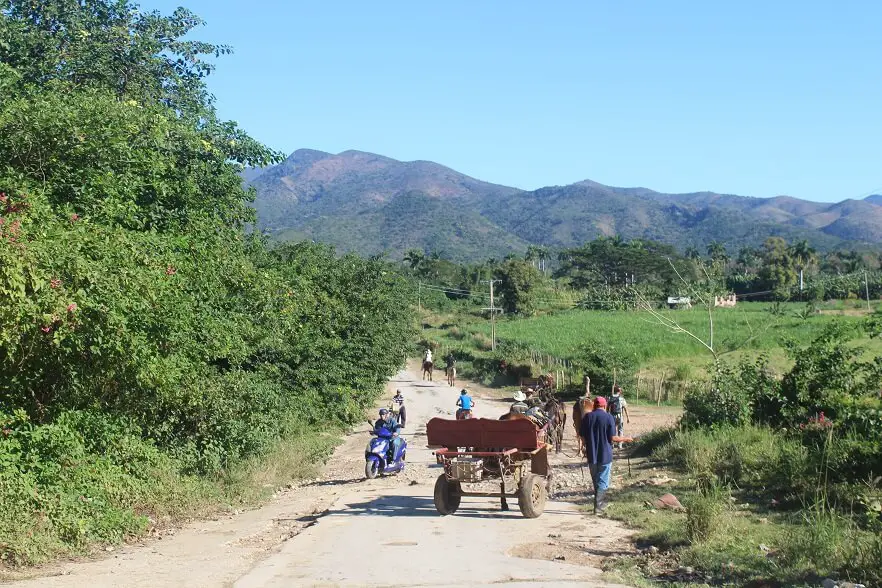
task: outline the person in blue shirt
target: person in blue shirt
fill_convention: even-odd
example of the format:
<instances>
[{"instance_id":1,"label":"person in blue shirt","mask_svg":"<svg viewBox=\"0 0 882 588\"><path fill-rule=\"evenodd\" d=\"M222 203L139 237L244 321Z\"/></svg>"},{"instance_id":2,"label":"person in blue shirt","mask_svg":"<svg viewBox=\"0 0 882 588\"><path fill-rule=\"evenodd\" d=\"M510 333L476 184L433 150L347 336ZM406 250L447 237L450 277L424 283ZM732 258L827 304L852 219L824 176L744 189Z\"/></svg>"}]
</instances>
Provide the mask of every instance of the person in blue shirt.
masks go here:
<instances>
[{"instance_id":1,"label":"person in blue shirt","mask_svg":"<svg viewBox=\"0 0 882 588\"><path fill-rule=\"evenodd\" d=\"M471 418L474 401L468 393L467 389L462 389L460 396L457 401L456 404L459 408L456 413L456 418L459 420Z\"/></svg>"},{"instance_id":2,"label":"person in blue shirt","mask_svg":"<svg viewBox=\"0 0 882 588\"><path fill-rule=\"evenodd\" d=\"M617 442L621 443L632 442L634 438L617 436L616 423L613 415L606 411L607 400L600 395L594 402L594 410L583 417L579 433L584 441L585 453L594 488L594 514L602 512L606 505L604 498L609 487L611 474L613 443Z\"/></svg>"},{"instance_id":3,"label":"person in blue shirt","mask_svg":"<svg viewBox=\"0 0 882 588\"><path fill-rule=\"evenodd\" d=\"M399 425L392 412L385 408L381 408L379 412L380 418L375 422L374 427L375 431L381 428L385 428L393 435L392 442L393 455L396 454L401 443L400 434L401 425Z\"/></svg>"}]
</instances>

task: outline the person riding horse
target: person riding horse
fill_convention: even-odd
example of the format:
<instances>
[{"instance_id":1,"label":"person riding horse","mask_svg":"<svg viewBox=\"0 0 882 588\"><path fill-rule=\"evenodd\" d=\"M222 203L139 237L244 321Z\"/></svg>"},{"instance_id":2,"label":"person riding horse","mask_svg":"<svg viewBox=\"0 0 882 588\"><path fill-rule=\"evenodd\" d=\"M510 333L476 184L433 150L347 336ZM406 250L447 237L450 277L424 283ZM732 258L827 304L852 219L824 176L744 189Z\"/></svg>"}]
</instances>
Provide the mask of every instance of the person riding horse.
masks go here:
<instances>
[{"instance_id":1,"label":"person riding horse","mask_svg":"<svg viewBox=\"0 0 882 588\"><path fill-rule=\"evenodd\" d=\"M427 379L427 375L429 381L432 381L432 378L434 366L432 356L432 352L430 348L426 348L424 353L422 367L422 375L423 379Z\"/></svg>"},{"instance_id":2,"label":"person riding horse","mask_svg":"<svg viewBox=\"0 0 882 588\"><path fill-rule=\"evenodd\" d=\"M445 372L447 379L448 385L452 387L455 386L456 374L456 360L452 352L449 352L445 358Z\"/></svg>"}]
</instances>

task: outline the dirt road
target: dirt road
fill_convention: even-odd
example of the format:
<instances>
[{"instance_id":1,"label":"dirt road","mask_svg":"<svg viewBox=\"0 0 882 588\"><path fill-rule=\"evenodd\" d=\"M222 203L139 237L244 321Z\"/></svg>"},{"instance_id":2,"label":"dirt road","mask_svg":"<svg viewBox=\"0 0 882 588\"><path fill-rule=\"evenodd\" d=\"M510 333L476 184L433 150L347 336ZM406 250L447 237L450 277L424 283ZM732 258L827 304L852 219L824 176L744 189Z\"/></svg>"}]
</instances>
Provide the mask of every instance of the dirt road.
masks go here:
<instances>
[{"instance_id":1,"label":"dirt road","mask_svg":"<svg viewBox=\"0 0 882 588\"><path fill-rule=\"evenodd\" d=\"M231 517L195 524L168 538L122 549L103 560L67 564L40 572L45 576L21 581L15 585L39 587L102 586L233 586L240 588L283 586L474 586L504 583L513 586L604 586L599 565L602 557L629 552L628 532L614 521L585 515L577 506L585 497L577 463L563 455L556 457L564 484L557 500L550 501L539 519L524 519L516 508L502 513L497 500L466 498L455 516L439 517L432 502L433 482L440 472L429 449L425 447L425 423L430 417L452 415L458 391L441 382L420 382L416 374L405 370L389 383L389 390L401 389L407 399L408 421L404 433L408 443L408 469L401 474L369 481L363 479L363 449L368 439L367 424L347 437L327 465L321 478L290 488L266 506ZM500 394L475 388L477 416L497 417L508 404L492 398Z\"/></svg>"}]
</instances>

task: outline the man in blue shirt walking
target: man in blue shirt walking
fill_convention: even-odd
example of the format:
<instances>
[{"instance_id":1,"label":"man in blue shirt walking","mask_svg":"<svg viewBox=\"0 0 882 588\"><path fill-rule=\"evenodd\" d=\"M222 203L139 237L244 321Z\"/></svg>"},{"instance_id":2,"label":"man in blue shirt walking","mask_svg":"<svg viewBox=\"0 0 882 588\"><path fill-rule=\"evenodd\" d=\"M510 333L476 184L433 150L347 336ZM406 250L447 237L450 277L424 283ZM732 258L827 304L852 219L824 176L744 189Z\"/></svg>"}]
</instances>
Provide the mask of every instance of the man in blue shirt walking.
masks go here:
<instances>
[{"instance_id":1,"label":"man in blue shirt walking","mask_svg":"<svg viewBox=\"0 0 882 588\"><path fill-rule=\"evenodd\" d=\"M609 486L611 474L613 443L633 442L633 438L616 436L616 425L614 417L606 411L607 400L601 396L594 400L594 410L583 417L580 428L580 435L584 440L586 456L595 492L594 499L594 514L601 512L606 505L604 497Z\"/></svg>"}]
</instances>

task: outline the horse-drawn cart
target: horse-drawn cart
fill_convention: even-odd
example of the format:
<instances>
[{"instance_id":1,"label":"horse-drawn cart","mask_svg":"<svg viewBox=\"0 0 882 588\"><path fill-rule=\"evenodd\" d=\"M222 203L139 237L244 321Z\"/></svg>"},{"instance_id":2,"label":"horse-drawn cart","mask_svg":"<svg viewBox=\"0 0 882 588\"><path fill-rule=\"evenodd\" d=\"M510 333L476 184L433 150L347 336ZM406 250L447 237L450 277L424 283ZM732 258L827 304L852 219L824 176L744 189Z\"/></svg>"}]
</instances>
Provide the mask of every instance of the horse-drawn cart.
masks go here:
<instances>
[{"instance_id":1,"label":"horse-drawn cart","mask_svg":"<svg viewBox=\"0 0 882 588\"><path fill-rule=\"evenodd\" d=\"M430 447L438 448L434 453L438 462L445 470L437 479L434 491L434 504L441 515L453 514L459 507L462 497L499 497L503 510L508 510L506 498L516 498L522 514L529 519L542 515L547 497L550 474L548 459L548 447L545 441L545 429L538 429L529 419L501 420L479 419L455 420L433 418L427 424L427 442ZM498 479L500 492L464 490L463 484L477 484Z\"/></svg>"}]
</instances>

